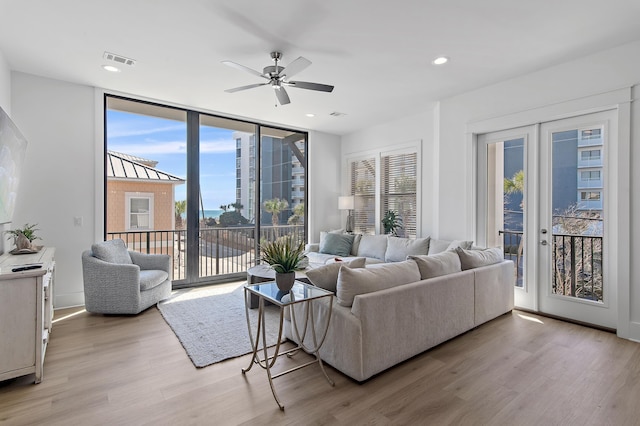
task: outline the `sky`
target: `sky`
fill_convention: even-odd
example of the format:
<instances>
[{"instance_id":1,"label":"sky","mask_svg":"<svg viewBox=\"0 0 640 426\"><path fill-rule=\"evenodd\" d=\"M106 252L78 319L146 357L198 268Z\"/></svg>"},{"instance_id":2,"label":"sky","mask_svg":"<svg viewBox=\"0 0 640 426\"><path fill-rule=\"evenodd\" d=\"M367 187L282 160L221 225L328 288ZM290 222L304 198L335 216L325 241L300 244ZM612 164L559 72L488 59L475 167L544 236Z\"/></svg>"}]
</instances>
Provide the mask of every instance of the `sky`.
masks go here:
<instances>
[{"instance_id":1,"label":"sky","mask_svg":"<svg viewBox=\"0 0 640 426\"><path fill-rule=\"evenodd\" d=\"M156 169L186 179L186 123L178 121L112 110L107 110L107 149L140 157L158 162ZM232 137L232 130L201 126L200 131L200 183L204 209L209 210L219 209L220 205L230 204L236 202L236 144ZM186 184L175 186L175 201L186 200Z\"/></svg>"}]
</instances>

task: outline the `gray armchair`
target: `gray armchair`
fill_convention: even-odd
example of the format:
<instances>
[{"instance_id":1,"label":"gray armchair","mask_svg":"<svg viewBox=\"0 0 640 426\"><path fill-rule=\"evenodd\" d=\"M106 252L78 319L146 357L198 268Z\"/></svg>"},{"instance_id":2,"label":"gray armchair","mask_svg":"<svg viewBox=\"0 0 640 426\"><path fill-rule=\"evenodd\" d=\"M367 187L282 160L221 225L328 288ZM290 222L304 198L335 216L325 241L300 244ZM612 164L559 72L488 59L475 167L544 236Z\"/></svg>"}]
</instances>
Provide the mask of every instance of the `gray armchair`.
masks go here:
<instances>
[{"instance_id":1,"label":"gray armchair","mask_svg":"<svg viewBox=\"0 0 640 426\"><path fill-rule=\"evenodd\" d=\"M92 245L91 250L82 252L82 260L84 287L85 307L88 312L107 314L136 314L166 298L171 294L171 257L163 254L144 254L128 250L123 240L117 239L98 243Z\"/></svg>"}]
</instances>

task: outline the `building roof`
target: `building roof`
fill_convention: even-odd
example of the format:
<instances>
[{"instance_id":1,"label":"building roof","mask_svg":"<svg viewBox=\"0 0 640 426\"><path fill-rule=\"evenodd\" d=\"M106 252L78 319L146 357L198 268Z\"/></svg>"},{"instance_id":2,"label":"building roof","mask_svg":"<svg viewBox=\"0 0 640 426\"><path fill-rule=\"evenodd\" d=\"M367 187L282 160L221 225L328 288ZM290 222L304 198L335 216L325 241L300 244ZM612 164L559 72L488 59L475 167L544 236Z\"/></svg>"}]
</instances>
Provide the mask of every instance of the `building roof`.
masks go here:
<instances>
[{"instance_id":1,"label":"building roof","mask_svg":"<svg viewBox=\"0 0 640 426\"><path fill-rule=\"evenodd\" d=\"M136 180L155 181L179 184L183 183L185 180L165 172L159 170L154 167L158 162L126 154L111 151L107 151L107 159L106 170L108 179L119 179Z\"/></svg>"}]
</instances>

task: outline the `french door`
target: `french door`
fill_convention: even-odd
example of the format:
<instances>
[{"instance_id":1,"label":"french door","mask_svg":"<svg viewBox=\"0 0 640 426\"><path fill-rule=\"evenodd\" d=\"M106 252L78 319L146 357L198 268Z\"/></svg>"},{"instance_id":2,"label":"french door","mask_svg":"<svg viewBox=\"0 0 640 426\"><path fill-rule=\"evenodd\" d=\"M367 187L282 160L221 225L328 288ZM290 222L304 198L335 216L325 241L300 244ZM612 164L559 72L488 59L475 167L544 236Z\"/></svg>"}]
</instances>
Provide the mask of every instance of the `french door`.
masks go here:
<instances>
[{"instance_id":1,"label":"french door","mask_svg":"<svg viewBox=\"0 0 640 426\"><path fill-rule=\"evenodd\" d=\"M617 290L615 283L607 279L611 262L608 253L608 212L615 201L609 194L608 172L612 166L608 159L609 141L616 139L615 112L610 111L554 121L478 136L478 206L477 240L480 245L504 247L505 257L516 263L515 306L552 315L605 327L616 328L617 320L616 300Z\"/></svg>"}]
</instances>

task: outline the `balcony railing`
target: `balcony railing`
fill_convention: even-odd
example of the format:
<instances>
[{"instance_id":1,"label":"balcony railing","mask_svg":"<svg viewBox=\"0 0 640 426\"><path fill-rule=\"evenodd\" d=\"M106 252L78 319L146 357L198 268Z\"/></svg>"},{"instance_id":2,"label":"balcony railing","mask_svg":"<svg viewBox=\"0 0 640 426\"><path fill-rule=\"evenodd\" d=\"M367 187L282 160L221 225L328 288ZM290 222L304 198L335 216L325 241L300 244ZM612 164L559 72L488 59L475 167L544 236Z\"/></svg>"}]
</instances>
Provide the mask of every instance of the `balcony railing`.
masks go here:
<instances>
[{"instance_id":1,"label":"balcony railing","mask_svg":"<svg viewBox=\"0 0 640 426\"><path fill-rule=\"evenodd\" d=\"M304 225L284 225L282 226L261 226L259 238L257 242L255 227L210 227L200 229L199 238L199 276L198 280L208 277L231 275L245 272L251 267L258 263L258 257L256 253L256 244L263 240L271 241L284 235L293 235L296 241L304 241ZM186 280L186 259L187 253L186 230L151 231L121 232L113 232L107 233L107 239L123 239L130 250L146 253L168 254L172 258L173 268L173 281Z\"/></svg>"},{"instance_id":2,"label":"balcony railing","mask_svg":"<svg viewBox=\"0 0 640 426\"><path fill-rule=\"evenodd\" d=\"M567 234L552 234L553 253L552 290L553 294L568 296L602 302L603 290L602 264L603 254L602 236L591 236ZM516 269L516 286L523 287L523 265L524 237L522 231L498 231L503 237L504 258L515 262Z\"/></svg>"}]
</instances>

